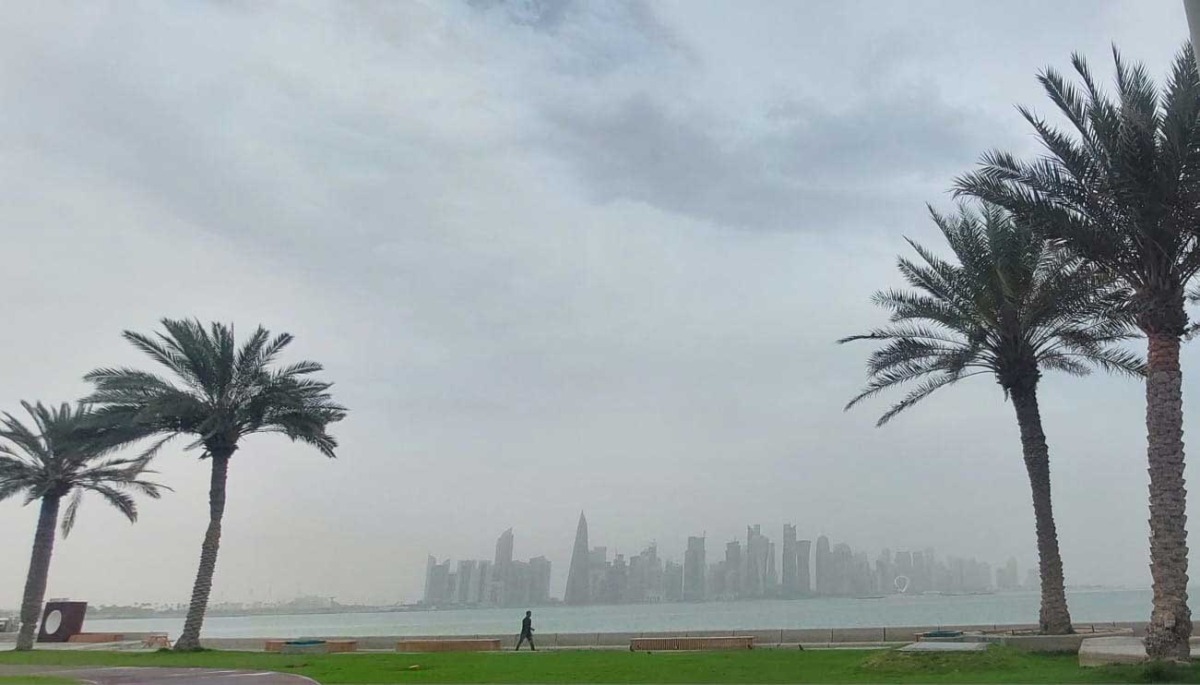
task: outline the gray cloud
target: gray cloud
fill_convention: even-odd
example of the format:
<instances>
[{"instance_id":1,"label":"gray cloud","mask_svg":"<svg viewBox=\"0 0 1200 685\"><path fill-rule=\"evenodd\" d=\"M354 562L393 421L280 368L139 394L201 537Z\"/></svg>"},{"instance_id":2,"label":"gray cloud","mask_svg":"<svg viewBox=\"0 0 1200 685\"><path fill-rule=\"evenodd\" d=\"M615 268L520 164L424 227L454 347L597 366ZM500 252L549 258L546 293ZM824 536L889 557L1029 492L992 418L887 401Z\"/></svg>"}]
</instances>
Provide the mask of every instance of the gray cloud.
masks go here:
<instances>
[{"instance_id":1,"label":"gray cloud","mask_svg":"<svg viewBox=\"0 0 1200 685\"><path fill-rule=\"evenodd\" d=\"M871 97L842 111L816 101L781 102L765 116L769 128L753 136L738 136L734 122L714 122L695 109L674 110L642 92L598 110L561 107L547 114L553 129L547 145L568 157L598 200L630 199L720 225L766 229L824 231L885 225L897 209L915 197L939 195L952 175L972 163L983 145L979 122L938 100L935 93L903 92Z\"/></svg>"}]
</instances>

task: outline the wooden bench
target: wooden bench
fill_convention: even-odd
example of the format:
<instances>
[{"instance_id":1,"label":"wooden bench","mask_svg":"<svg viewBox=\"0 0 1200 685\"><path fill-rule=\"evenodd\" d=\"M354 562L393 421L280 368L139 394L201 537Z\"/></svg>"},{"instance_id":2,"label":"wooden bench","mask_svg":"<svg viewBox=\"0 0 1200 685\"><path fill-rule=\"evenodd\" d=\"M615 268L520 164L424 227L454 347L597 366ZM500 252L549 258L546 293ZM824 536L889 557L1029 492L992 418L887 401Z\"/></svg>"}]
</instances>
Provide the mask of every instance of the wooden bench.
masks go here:
<instances>
[{"instance_id":1,"label":"wooden bench","mask_svg":"<svg viewBox=\"0 0 1200 685\"><path fill-rule=\"evenodd\" d=\"M426 639L402 640L397 643L396 652L449 652L472 651L499 651L501 647L501 639Z\"/></svg>"},{"instance_id":2,"label":"wooden bench","mask_svg":"<svg viewBox=\"0 0 1200 685\"><path fill-rule=\"evenodd\" d=\"M314 651L323 651L323 653L345 653L357 651L357 640L325 640L318 643L313 644ZM270 639L265 641L264 648L264 652L283 653L288 643L297 641L295 640L283 639Z\"/></svg>"},{"instance_id":3,"label":"wooden bench","mask_svg":"<svg viewBox=\"0 0 1200 685\"><path fill-rule=\"evenodd\" d=\"M126 640L126 635L119 633L78 633L67 638L69 643L97 644L104 643L121 642Z\"/></svg>"},{"instance_id":4,"label":"wooden bench","mask_svg":"<svg viewBox=\"0 0 1200 685\"><path fill-rule=\"evenodd\" d=\"M630 639L630 651L657 651L753 649L754 636L719 636L717 637L642 637Z\"/></svg>"}]
</instances>

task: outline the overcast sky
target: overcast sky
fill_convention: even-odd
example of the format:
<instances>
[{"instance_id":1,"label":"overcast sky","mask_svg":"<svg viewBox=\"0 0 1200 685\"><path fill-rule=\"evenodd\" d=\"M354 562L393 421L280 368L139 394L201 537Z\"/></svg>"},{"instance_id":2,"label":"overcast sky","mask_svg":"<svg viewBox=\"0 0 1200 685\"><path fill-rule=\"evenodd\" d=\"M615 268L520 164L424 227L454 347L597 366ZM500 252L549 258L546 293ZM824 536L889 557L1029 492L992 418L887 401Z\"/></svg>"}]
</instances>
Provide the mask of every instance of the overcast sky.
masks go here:
<instances>
[{"instance_id":1,"label":"overcast sky","mask_svg":"<svg viewBox=\"0 0 1200 685\"><path fill-rule=\"evenodd\" d=\"M1049 111L1034 74L1081 50L1108 79L1111 42L1161 76L1187 35L1181 2L791 2L496 0L404 2L230 2L0 4L0 227L4 283L0 406L13 411L21 400L72 401L88 391L80 376L97 365L149 365L119 338L123 329L151 331L162 316L213 319L295 333L292 358L320 360L350 416L334 430L342 443L337 461L278 437L251 438L234 457L214 602L323 594L347 602L415 601L421 594L425 557L491 558L496 536L512 526L517 558L546 554L554 563L553 592L561 593L578 512L587 510L593 543L631 554L652 540L678 560L688 535L707 533L711 559L752 522L777 541L785 521L864 550L935 547L940 554L1034 563L1033 518L1013 413L994 383L976 377L877 430L873 425L886 400L841 412L863 382L867 346L838 347L833 341L885 321L868 297L897 281L893 263L906 235L937 246L924 205L952 206L945 189L989 147L1035 151L1014 103ZM1118 378L1047 378L1041 391L1067 582L1149 585L1143 401L1139 384ZM134 527L96 500L86 502L74 534L56 547L48 594L98 602L186 602L206 521L207 464L176 448L157 463L173 495L145 503ZM0 606L16 607L24 579L37 507L0 503ZM1200 349L1184 349L1187 406L1198 406Z\"/></svg>"}]
</instances>

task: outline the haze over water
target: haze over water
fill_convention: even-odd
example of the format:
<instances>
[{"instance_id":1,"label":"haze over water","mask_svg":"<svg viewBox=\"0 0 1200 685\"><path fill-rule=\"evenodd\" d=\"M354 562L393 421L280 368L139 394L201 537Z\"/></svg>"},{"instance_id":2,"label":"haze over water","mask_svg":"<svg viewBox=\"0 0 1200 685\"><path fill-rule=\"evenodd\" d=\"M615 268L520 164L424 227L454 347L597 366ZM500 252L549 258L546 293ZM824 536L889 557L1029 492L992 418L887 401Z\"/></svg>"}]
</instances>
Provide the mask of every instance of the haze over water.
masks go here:
<instances>
[{"instance_id":1,"label":"haze over water","mask_svg":"<svg viewBox=\"0 0 1200 685\"><path fill-rule=\"evenodd\" d=\"M533 608L538 633L643 632L670 630L710 630L1026 624L1037 622L1039 597L1035 592L1015 592L989 595L943 596L916 596L894 595L879 599L824 598L787 601L754 601L571 607L561 606ZM515 609L459 610L278 616L209 617L204 624L206 637L264 637L503 634L516 631L523 611ZM1067 592L1075 623L1146 620L1151 595L1149 590L1084 590ZM183 618L87 620L84 627L90 631L164 631L175 636L181 627Z\"/></svg>"}]
</instances>

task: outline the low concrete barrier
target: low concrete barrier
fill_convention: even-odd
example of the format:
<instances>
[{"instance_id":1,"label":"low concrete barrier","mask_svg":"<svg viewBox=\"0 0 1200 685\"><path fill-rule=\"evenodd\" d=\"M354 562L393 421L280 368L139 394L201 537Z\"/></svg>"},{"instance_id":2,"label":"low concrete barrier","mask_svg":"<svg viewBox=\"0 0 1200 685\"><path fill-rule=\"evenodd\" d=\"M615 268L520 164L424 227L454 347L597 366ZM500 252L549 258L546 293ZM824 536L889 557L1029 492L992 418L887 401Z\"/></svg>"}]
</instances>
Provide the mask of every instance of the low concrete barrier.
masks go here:
<instances>
[{"instance_id":1,"label":"low concrete barrier","mask_svg":"<svg viewBox=\"0 0 1200 685\"><path fill-rule=\"evenodd\" d=\"M502 642L498 639L435 639L433 640L401 640L396 643L396 652L451 652L500 651Z\"/></svg>"},{"instance_id":2,"label":"low concrete barrier","mask_svg":"<svg viewBox=\"0 0 1200 685\"><path fill-rule=\"evenodd\" d=\"M640 637L639 633L629 632L620 632L618 633L600 633L596 635L596 646L605 647L624 647L628 645L631 639Z\"/></svg>"},{"instance_id":3,"label":"low concrete barrier","mask_svg":"<svg viewBox=\"0 0 1200 685\"><path fill-rule=\"evenodd\" d=\"M755 638L751 635L744 636L700 637L670 637L636 638L631 639L629 643L629 651L658 651L752 649Z\"/></svg>"},{"instance_id":4,"label":"low concrete barrier","mask_svg":"<svg viewBox=\"0 0 1200 685\"><path fill-rule=\"evenodd\" d=\"M884 642L914 642L918 640L920 634L934 631L938 629L933 626L905 626L901 627L887 627L883 628Z\"/></svg>"},{"instance_id":5,"label":"low concrete barrier","mask_svg":"<svg viewBox=\"0 0 1200 685\"><path fill-rule=\"evenodd\" d=\"M811 644L830 643L834 632L830 629L794 629L781 631L781 642L790 644L794 643L797 644L804 643Z\"/></svg>"},{"instance_id":6,"label":"low concrete barrier","mask_svg":"<svg viewBox=\"0 0 1200 685\"><path fill-rule=\"evenodd\" d=\"M559 633L554 636L554 645L558 647L582 647L597 646L599 643L599 633ZM535 632L534 638L535 642L539 639Z\"/></svg>"},{"instance_id":7,"label":"low concrete barrier","mask_svg":"<svg viewBox=\"0 0 1200 685\"><path fill-rule=\"evenodd\" d=\"M848 628L846 629L834 629L831 633L831 642L837 643L844 642L881 642L885 641L885 628Z\"/></svg>"}]
</instances>

